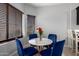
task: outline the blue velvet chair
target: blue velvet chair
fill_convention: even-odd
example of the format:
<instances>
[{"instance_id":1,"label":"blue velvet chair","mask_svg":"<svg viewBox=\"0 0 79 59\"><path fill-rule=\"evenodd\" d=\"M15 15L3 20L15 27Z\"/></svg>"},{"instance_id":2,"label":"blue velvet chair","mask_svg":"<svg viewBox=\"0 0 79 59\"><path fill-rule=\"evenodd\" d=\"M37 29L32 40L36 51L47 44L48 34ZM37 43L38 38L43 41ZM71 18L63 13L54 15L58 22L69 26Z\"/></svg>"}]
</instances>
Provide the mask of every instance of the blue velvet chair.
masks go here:
<instances>
[{"instance_id":1,"label":"blue velvet chair","mask_svg":"<svg viewBox=\"0 0 79 59\"><path fill-rule=\"evenodd\" d=\"M31 47L23 48L23 47L20 40L16 39L17 51L20 57L21 56L31 56L37 53L38 52L35 48Z\"/></svg>"},{"instance_id":2,"label":"blue velvet chair","mask_svg":"<svg viewBox=\"0 0 79 59\"><path fill-rule=\"evenodd\" d=\"M54 48L50 47L52 48L48 48L46 49L41 51L40 54L43 56L61 56L62 54L65 41L66 40L61 40L63 41L56 42L54 46L52 47Z\"/></svg>"},{"instance_id":3,"label":"blue velvet chair","mask_svg":"<svg viewBox=\"0 0 79 59\"><path fill-rule=\"evenodd\" d=\"M49 34L48 37L48 39L50 39L55 42L57 41L57 35L55 34Z\"/></svg>"},{"instance_id":4,"label":"blue velvet chair","mask_svg":"<svg viewBox=\"0 0 79 59\"><path fill-rule=\"evenodd\" d=\"M52 40L54 42L50 45L48 46L44 46L47 48L53 46L57 41L57 35L55 34L49 34L48 37L48 39Z\"/></svg>"},{"instance_id":5,"label":"blue velvet chair","mask_svg":"<svg viewBox=\"0 0 79 59\"><path fill-rule=\"evenodd\" d=\"M32 38L37 38L37 34L30 34L29 36L29 40L34 39Z\"/></svg>"},{"instance_id":6,"label":"blue velvet chair","mask_svg":"<svg viewBox=\"0 0 79 59\"><path fill-rule=\"evenodd\" d=\"M35 34L30 34L29 36L29 40L33 39L38 37L37 34L33 33ZM36 47L35 45L31 45L30 43L31 46Z\"/></svg>"},{"instance_id":7,"label":"blue velvet chair","mask_svg":"<svg viewBox=\"0 0 79 59\"><path fill-rule=\"evenodd\" d=\"M52 45L54 45L57 41L57 35L55 34L49 34L48 37L49 40L50 38L53 42ZM51 45L50 44L50 46L51 46Z\"/></svg>"}]
</instances>

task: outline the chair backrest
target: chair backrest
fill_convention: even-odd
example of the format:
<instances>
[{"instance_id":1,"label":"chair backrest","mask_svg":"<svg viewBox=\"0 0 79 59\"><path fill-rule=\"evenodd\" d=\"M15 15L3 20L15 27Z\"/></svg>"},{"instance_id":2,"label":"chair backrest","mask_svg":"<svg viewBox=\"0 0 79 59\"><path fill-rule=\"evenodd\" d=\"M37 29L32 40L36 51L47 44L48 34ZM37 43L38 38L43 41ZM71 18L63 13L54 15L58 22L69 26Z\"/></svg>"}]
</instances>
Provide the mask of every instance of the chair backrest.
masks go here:
<instances>
[{"instance_id":1,"label":"chair backrest","mask_svg":"<svg viewBox=\"0 0 79 59\"><path fill-rule=\"evenodd\" d=\"M16 39L17 51L19 55L20 56L24 56L23 46L22 45L20 40Z\"/></svg>"},{"instance_id":2,"label":"chair backrest","mask_svg":"<svg viewBox=\"0 0 79 59\"><path fill-rule=\"evenodd\" d=\"M79 30L75 30L75 34L76 40L78 42L77 40L79 40Z\"/></svg>"},{"instance_id":3,"label":"chair backrest","mask_svg":"<svg viewBox=\"0 0 79 59\"><path fill-rule=\"evenodd\" d=\"M72 32L72 38L76 38L74 29Z\"/></svg>"},{"instance_id":4,"label":"chair backrest","mask_svg":"<svg viewBox=\"0 0 79 59\"><path fill-rule=\"evenodd\" d=\"M29 40L34 39L32 38L37 38L37 34L30 34L29 36Z\"/></svg>"},{"instance_id":5,"label":"chair backrest","mask_svg":"<svg viewBox=\"0 0 79 59\"><path fill-rule=\"evenodd\" d=\"M62 54L65 41L66 40L61 40L63 41L56 42L56 43L53 48L51 52L52 55L55 56L61 56Z\"/></svg>"},{"instance_id":6,"label":"chair backrest","mask_svg":"<svg viewBox=\"0 0 79 59\"><path fill-rule=\"evenodd\" d=\"M52 43L56 43L57 39L57 35L55 34L49 34L48 37L48 39L50 39L54 42Z\"/></svg>"}]
</instances>

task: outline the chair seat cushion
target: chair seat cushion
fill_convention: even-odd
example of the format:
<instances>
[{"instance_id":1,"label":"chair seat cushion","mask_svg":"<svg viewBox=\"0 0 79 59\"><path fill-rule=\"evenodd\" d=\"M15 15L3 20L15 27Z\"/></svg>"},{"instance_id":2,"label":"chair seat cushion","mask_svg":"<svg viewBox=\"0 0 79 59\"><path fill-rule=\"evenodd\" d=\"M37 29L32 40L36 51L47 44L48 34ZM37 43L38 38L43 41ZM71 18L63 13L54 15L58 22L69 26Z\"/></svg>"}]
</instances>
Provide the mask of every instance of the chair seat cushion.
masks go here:
<instances>
[{"instance_id":1,"label":"chair seat cushion","mask_svg":"<svg viewBox=\"0 0 79 59\"><path fill-rule=\"evenodd\" d=\"M46 49L40 52L41 55L44 56L51 56L51 48L47 48L49 49Z\"/></svg>"},{"instance_id":2,"label":"chair seat cushion","mask_svg":"<svg viewBox=\"0 0 79 59\"><path fill-rule=\"evenodd\" d=\"M24 48L24 55L31 56L37 53L38 52L35 48L31 47L26 47L28 48Z\"/></svg>"}]
</instances>

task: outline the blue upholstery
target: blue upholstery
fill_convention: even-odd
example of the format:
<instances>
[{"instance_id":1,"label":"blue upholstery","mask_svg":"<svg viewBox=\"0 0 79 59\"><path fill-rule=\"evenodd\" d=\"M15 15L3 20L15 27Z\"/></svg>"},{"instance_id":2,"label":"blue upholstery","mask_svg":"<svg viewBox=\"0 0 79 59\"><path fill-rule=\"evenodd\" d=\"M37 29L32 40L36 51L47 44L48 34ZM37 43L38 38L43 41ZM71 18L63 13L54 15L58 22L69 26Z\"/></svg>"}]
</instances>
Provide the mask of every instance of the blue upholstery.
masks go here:
<instances>
[{"instance_id":1,"label":"blue upholstery","mask_svg":"<svg viewBox=\"0 0 79 59\"><path fill-rule=\"evenodd\" d=\"M29 40L34 39L32 38L37 38L37 34L30 34L29 36Z\"/></svg>"},{"instance_id":2,"label":"blue upholstery","mask_svg":"<svg viewBox=\"0 0 79 59\"><path fill-rule=\"evenodd\" d=\"M50 45L48 46L44 46L48 48L49 46L50 48L52 44L53 47L54 45L57 41L57 35L55 34L49 34L48 37L48 39L52 40L54 42Z\"/></svg>"},{"instance_id":3,"label":"blue upholstery","mask_svg":"<svg viewBox=\"0 0 79 59\"><path fill-rule=\"evenodd\" d=\"M55 56L61 56L62 54L65 41L66 40L62 40L62 41L57 42L53 48L53 52L52 55Z\"/></svg>"},{"instance_id":4,"label":"blue upholstery","mask_svg":"<svg viewBox=\"0 0 79 59\"><path fill-rule=\"evenodd\" d=\"M37 53L38 52L35 48L31 47L23 48L23 47L20 40L16 39L17 50L20 57L21 56L31 56Z\"/></svg>"},{"instance_id":5,"label":"blue upholstery","mask_svg":"<svg viewBox=\"0 0 79 59\"><path fill-rule=\"evenodd\" d=\"M62 54L63 49L65 41L66 40L61 40L63 41L56 42L54 46L52 47L54 48L48 48L40 52L41 55L44 56L61 56Z\"/></svg>"},{"instance_id":6,"label":"blue upholstery","mask_svg":"<svg viewBox=\"0 0 79 59\"><path fill-rule=\"evenodd\" d=\"M57 35L55 34L49 34L48 37L48 39L50 39L54 42L52 43L56 43L57 39Z\"/></svg>"},{"instance_id":7,"label":"blue upholstery","mask_svg":"<svg viewBox=\"0 0 79 59\"><path fill-rule=\"evenodd\" d=\"M37 34L33 33L35 34L30 34L29 36L29 40L34 39L32 38L37 38ZM31 45L31 46L36 47L35 45Z\"/></svg>"},{"instance_id":8,"label":"blue upholstery","mask_svg":"<svg viewBox=\"0 0 79 59\"><path fill-rule=\"evenodd\" d=\"M51 48L47 48L47 49L41 51L40 54L43 56L51 56Z\"/></svg>"}]
</instances>

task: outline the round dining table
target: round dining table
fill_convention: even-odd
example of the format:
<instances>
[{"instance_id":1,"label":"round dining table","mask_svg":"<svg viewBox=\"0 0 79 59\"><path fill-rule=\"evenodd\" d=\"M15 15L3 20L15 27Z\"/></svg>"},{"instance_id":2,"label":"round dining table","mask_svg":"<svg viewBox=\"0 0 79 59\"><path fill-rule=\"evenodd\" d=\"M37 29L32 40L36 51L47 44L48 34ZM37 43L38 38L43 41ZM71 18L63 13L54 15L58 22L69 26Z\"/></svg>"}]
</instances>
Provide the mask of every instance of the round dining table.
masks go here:
<instances>
[{"instance_id":1,"label":"round dining table","mask_svg":"<svg viewBox=\"0 0 79 59\"><path fill-rule=\"evenodd\" d=\"M40 50L44 47L42 46L47 46L53 43L53 41L47 38L43 38L40 40L39 38L35 38L30 40L29 39L29 43L32 45L37 46L39 51L42 51Z\"/></svg>"}]
</instances>

